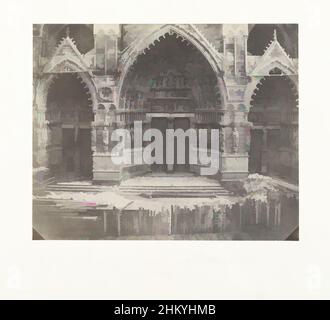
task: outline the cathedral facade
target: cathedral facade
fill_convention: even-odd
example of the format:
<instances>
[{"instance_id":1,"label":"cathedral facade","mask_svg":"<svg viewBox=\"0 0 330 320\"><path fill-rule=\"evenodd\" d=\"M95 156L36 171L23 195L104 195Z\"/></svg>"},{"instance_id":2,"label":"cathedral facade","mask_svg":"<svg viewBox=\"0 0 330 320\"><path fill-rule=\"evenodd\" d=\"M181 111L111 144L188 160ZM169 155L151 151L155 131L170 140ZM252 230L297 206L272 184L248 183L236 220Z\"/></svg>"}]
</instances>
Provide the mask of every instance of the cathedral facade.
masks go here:
<instances>
[{"instance_id":1,"label":"cathedral facade","mask_svg":"<svg viewBox=\"0 0 330 320\"><path fill-rule=\"evenodd\" d=\"M163 132L167 129L218 129L220 138L218 154L220 166L215 176L221 181L240 181L250 173L259 173L283 177L296 182L298 178L298 32L297 25L210 24L201 25L183 24L153 25L133 25L46 24L33 26L33 144L33 168L46 168L55 178L67 180L87 178L96 183L114 184L133 176L142 175L148 172L187 172L199 175L203 164L190 164L188 153L184 164L167 165L139 163L119 164L115 160L116 154L111 152L115 143L111 138L113 131L121 127L132 132L136 121L142 121L142 131L155 127ZM129 149L132 157L145 143L141 146L133 144ZM203 152L209 152L209 142ZM168 152L164 142L164 155Z\"/></svg>"}]
</instances>

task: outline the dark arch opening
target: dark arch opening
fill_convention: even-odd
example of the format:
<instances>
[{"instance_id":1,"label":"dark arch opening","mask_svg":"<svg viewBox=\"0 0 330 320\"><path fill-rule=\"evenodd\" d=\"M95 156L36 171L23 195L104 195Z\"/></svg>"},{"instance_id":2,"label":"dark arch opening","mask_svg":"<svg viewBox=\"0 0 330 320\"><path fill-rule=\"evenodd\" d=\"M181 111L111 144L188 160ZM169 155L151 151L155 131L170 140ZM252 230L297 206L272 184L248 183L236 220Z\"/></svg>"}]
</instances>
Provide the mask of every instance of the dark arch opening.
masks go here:
<instances>
[{"instance_id":1,"label":"dark arch opening","mask_svg":"<svg viewBox=\"0 0 330 320\"><path fill-rule=\"evenodd\" d=\"M47 102L46 120L48 121L48 145L47 147L50 169L54 176L60 179L79 179L90 178L92 174L91 132L91 123L93 120L93 112L90 103L88 89L86 89L81 81L77 78L77 74L68 73L59 75L51 86L48 93Z\"/></svg>"},{"instance_id":2,"label":"dark arch opening","mask_svg":"<svg viewBox=\"0 0 330 320\"><path fill-rule=\"evenodd\" d=\"M250 28L247 44L248 49L248 53L252 55L263 55L264 51L274 36L274 30L276 30L277 39L281 45L289 55L293 58L298 58L298 24L256 24Z\"/></svg>"},{"instance_id":3,"label":"dark arch opening","mask_svg":"<svg viewBox=\"0 0 330 320\"><path fill-rule=\"evenodd\" d=\"M252 108L250 111L251 113L255 112L260 109L275 109L281 112L285 111L290 111L293 107L297 105L297 101L298 97L295 91L294 84L291 79L287 76L278 73L279 68L274 68L269 72L270 76L267 76L261 79L257 87L252 96L251 103Z\"/></svg>"},{"instance_id":4,"label":"dark arch opening","mask_svg":"<svg viewBox=\"0 0 330 320\"><path fill-rule=\"evenodd\" d=\"M251 102L251 108L247 118L253 125L251 132L251 140L249 158L249 172L254 173L266 173L272 175L281 176L295 180L298 180L298 113L297 102L298 98L292 80L287 76L280 75L276 74L267 76L262 79L254 92Z\"/></svg>"},{"instance_id":5,"label":"dark arch opening","mask_svg":"<svg viewBox=\"0 0 330 320\"><path fill-rule=\"evenodd\" d=\"M211 112L220 109L223 100L219 89L216 75L209 62L197 47L175 34L167 33L142 53L138 56L135 62L129 69L123 82L120 99L119 108L129 110L139 110L152 113L151 127L159 130L164 133L167 128L188 130L192 125L190 113L204 114L196 127L210 129L219 127L219 119ZM186 144L185 164L177 164L177 155L175 146L174 163L173 167L166 165L155 165L151 168L155 171L193 171L189 164L189 149ZM163 147L164 163L166 163L166 144L164 140ZM132 125L132 122L125 123L129 129ZM168 118L166 114L177 114ZM165 115L160 116L156 113Z\"/></svg>"},{"instance_id":6,"label":"dark arch opening","mask_svg":"<svg viewBox=\"0 0 330 320\"><path fill-rule=\"evenodd\" d=\"M156 102L165 110L167 108L171 109L180 108L190 110L197 108L213 108L222 103L217 88L217 80L214 72L209 63L199 50L192 45L187 41L183 41L174 34L167 33L158 40L143 54L139 55L125 77L121 94L121 101L120 106L124 108L152 108L152 104ZM174 101L170 104L170 98Z\"/></svg>"}]
</instances>

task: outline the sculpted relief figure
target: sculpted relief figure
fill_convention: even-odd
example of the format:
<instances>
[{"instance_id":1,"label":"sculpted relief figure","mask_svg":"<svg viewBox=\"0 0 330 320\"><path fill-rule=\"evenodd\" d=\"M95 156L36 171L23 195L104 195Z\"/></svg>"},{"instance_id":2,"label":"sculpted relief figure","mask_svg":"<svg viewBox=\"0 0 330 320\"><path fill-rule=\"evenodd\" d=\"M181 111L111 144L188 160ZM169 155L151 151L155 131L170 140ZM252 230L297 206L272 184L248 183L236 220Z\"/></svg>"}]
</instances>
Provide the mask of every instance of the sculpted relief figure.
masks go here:
<instances>
[{"instance_id":1,"label":"sculpted relief figure","mask_svg":"<svg viewBox=\"0 0 330 320\"><path fill-rule=\"evenodd\" d=\"M225 143L224 139L225 139L224 133L224 129L222 128L220 128L219 133L219 138L220 148L220 152L224 152L224 147Z\"/></svg>"},{"instance_id":2,"label":"sculpted relief figure","mask_svg":"<svg viewBox=\"0 0 330 320\"><path fill-rule=\"evenodd\" d=\"M92 152L96 152L96 129L94 125L92 125L91 134L91 146Z\"/></svg>"},{"instance_id":3,"label":"sculpted relief figure","mask_svg":"<svg viewBox=\"0 0 330 320\"><path fill-rule=\"evenodd\" d=\"M233 153L237 153L238 151L239 137L239 133L236 127L234 127L232 133L232 151Z\"/></svg>"},{"instance_id":4,"label":"sculpted relief figure","mask_svg":"<svg viewBox=\"0 0 330 320\"><path fill-rule=\"evenodd\" d=\"M108 127L104 127L103 132L103 142L104 146L108 146L109 142L109 134Z\"/></svg>"}]
</instances>

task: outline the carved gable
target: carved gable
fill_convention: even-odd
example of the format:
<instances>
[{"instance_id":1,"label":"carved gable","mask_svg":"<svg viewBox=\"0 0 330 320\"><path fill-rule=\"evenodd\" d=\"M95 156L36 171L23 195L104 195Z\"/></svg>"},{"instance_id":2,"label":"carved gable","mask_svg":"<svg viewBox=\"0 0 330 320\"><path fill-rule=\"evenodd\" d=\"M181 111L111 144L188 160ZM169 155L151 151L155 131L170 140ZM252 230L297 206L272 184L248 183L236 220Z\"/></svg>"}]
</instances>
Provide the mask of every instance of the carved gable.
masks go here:
<instances>
[{"instance_id":1,"label":"carved gable","mask_svg":"<svg viewBox=\"0 0 330 320\"><path fill-rule=\"evenodd\" d=\"M68 37L65 37L56 49L54 54L50 61L46 65L43 72L46 73L57 73L78 72L88 72L89 68L83 57L80 53L72 39Z\"/></svg>"},{"instance_id":2,"label":"carved gable","mask_svg":"<svg viewBox=\"0 0 330 320\"><path fill-rule=\"evenodd\" d=\"M286 74L291 75L297 74L296 66L294 62L288 55L278 41L276 37L276 33L274 33L274 38L268 47L263 55L258 62L255 67L252 71L250 75L257 76L261 76L268 75L270 70L276 67L280 69L286 73Z\"/></svg>"}]
</instances>

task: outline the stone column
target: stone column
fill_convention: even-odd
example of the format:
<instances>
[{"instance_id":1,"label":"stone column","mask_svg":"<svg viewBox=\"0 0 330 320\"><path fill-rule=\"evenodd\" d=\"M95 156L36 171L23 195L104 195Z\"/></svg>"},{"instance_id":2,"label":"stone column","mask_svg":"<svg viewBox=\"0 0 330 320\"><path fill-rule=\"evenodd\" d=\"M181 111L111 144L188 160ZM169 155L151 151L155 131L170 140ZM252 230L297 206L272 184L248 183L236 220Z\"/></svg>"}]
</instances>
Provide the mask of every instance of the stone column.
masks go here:
<instances>
[{"instance_id":1,"label":"stone column","mask_svg":"<svg viewBox=\"0 0 330 320\"><path fill-rule=\"evenodd\" d=\"M236 78L237 74L237 38L235 35L233 38L233 53L234 63L233 61L234 65L234 75Z\"/></svg>"},{"instance_id":2,"label":"stone column","mask_svg":"<svg viewBox=\"0 0 330 320\"><path fill-rule=\"evenodd\" d=\"M44 167L48 168L49 165L47 149L48 139L48 132L46 116L46 108L48 89L49 83L53 77L51 76L41 78L34 78L34 87L33 85L34 92L33 101L34 121L33 125L34 135L34 167Z\"/></svg>"},{"instance_id":3,"label":"stone column","mask_svg":"<svg viewBox=\"0 0 330 320\"><path fill-rule=\"evenodd\" d=\"M220 141L219 139L220 146L224 150L221 152L225 153L227 152L226 143L226 137L227 139L226 133L226 129L230 124L231 121L230 118L228 118L229 113L225 111L221 114L221 118L219 122L218 120L218 124L221 130L220 131L220 137L219 135Z\"/></svg>"},{"instance_id":4,"label":"stone column","mask_svg":"<svg viewBox=\"0 0 330 320\"><path fill-rule=\"evenodd\" d=\"M227 43L224 53L224 57L226 61L225 72L223 76L226 86L226 100L223 106L224 114L223 127L225 131L225 149L221 156L221 179L231 181L240 180L248 175L248 156L245 147L244 149L245 135L244 127L247 120L245 114L247 111L245 106L247 102L245 96L246 82L247 82L245 69L246 67L246 38L248 34L248 24L225 24L222 31ZM243 109L241 105L245 105Z\"/></svg>"},{"instance_id":5,"label":"stone column","mask_svg":"<svg viewBox=\"0 0 330 320\"><path fill-rule=\"evenodd\" d=\"M245 136L245 152L248 153L249 153L250 149L251 141L251 130L252 124L249 122L247 122L244 128Z\"/></svg>"},{"instance_id":6,"label":"stone column","mask_svg":"<svg viewBox=\"0 0 330 320\"><path fill-rule=\"evenodd\" d=\"M108 152L109 140L109 126L105 125L103 128L102 134L103 140L103 148L104 152Z\"/></svg>"},{"instance_id":7,"label":"stone column","mask_svg":"<svg viewBox=\"0 0 330 320\"><path fill-rule=\"evenodd\" d=\"M225 133L224 129L221 125L221 122L220 124L219 141L219 145L220 153L225 153Z\"/></svg>"},{"instance_id":8,"label":"stone column","mask_svg":"<svg viewBox=\"0 0 330 320\"><path fill-rule=\"evenodd\" d=\"M245 76L248 72L247 67L247 55L248 57L247 45L248 35L244 35L243 37L244 41L244 68Z\"/></svg>"},{"instance_id":9,"label":"stone column","mask_svg":"<svg viewBox=\"0 0 330 320\"><path fill-rule=\"evenodd\" d=\"M241 202L239 205L239 229L242 230L243 224L243 205Z\"/></svg>"},{"instance_id":10,"label":"stone column","mask_svg":"<svg viewBox=\"0 0 330 320\"><path fill-rule=\"evenodd\" d=\"M174 119L170 118L168 120L168 129L174 129ZM167 170L170 172L174 170L174 165L172 164L167 164ZM175 155L176 155L175 151L174 154ZM174 158L174 162L176 161ZM163 142L166 143L166 141ZM165 157L166 159L166 156Z\"/></svg>"},{"instance_id":11,"label":"stone column","mask_svg":"<svg viewBox=\"0 0 330 320\"><path fill-rule=\"evenodd\" d=\"M91 148L93 153L97 152L96 151L96 127L95 122L92 122L91 125Z\"/></svg>"},{"instance_id":12,"label":"stone column","mask_svg":"<svg viewBox=\"0 0 330 320\"><path fill-rule=\"evenodd\" d=\"M263 142L262 151L261 168L261 172L263 173L267 173L268 167L268 159L267 142L267 129L265 128L263 128Z\"/></svg>"},{"instance_id":13,"label":"stone column","mask_svg":"<svg viewBox=\"0 0 330 320\"><path fill-rule=\"evenodd\" d=\"M35 150L34 151L35 167L45 167L47 168L49 164L48 159L47 149L48 137L48 127L46 119L46 108L37 108L37 106L34 110L35 114L35 121L33 125L35 132L35 137L36 141L34 141Z\"/></svg>"}]
</instances>

